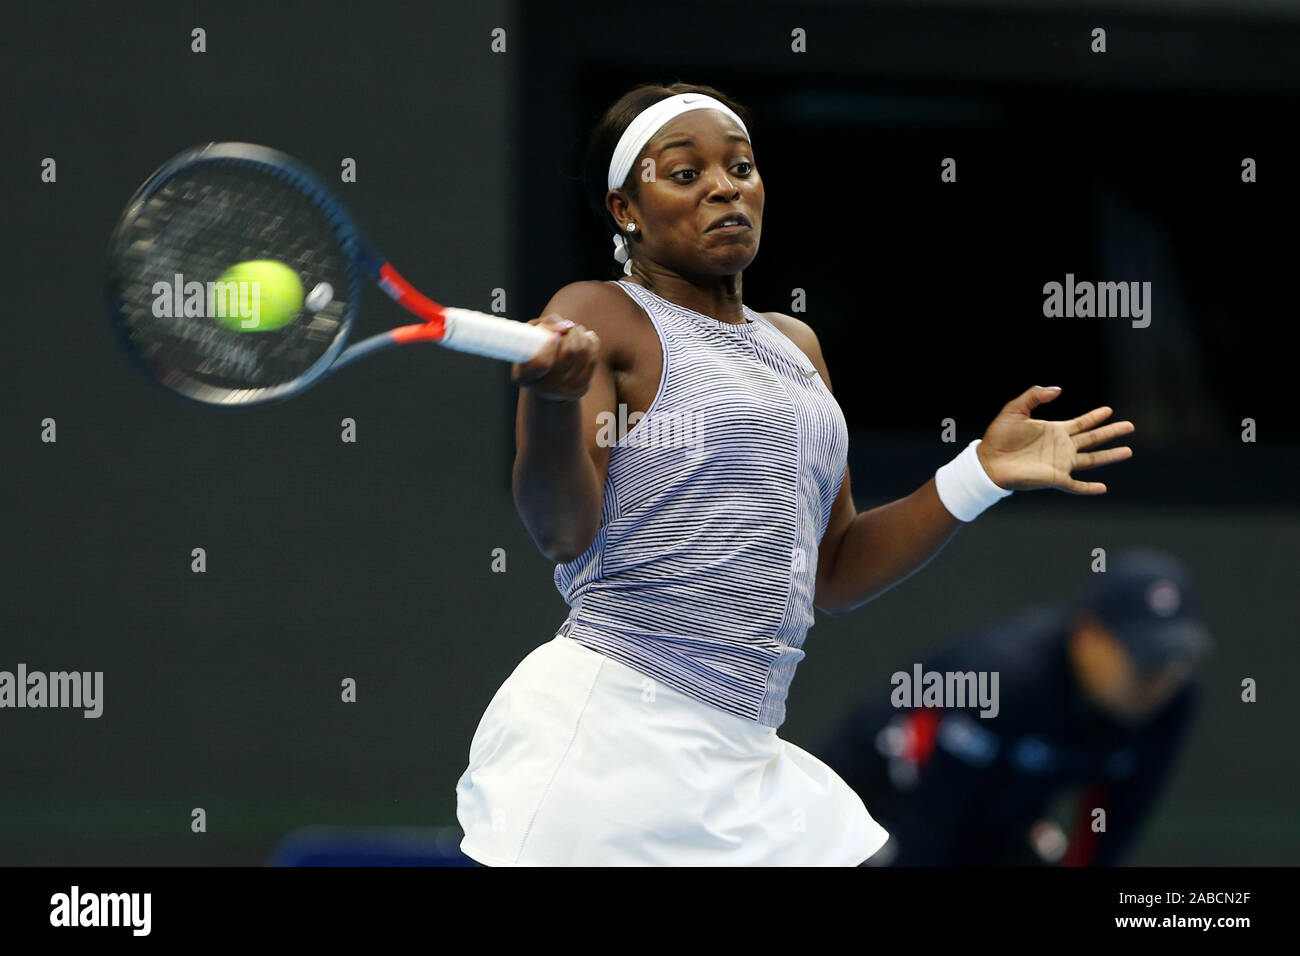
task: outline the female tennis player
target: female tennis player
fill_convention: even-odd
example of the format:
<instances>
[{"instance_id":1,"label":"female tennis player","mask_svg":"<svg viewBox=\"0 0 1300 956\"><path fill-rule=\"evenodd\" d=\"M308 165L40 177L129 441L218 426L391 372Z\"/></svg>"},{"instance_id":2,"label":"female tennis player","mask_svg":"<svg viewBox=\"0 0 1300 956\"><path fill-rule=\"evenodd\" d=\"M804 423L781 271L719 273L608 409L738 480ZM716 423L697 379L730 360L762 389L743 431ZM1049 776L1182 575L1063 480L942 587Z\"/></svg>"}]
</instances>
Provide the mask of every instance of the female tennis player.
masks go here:
<instances>
[{"instance_id":1,"label":"female tennis player","mask_svg":"<svg viewBox=\"0 0 1300 956\"><path fill-rule=\"evenodd\" d=\"M592 206L610 229L625 278L567 284L534 322L562 333L537 358L513 369L520 387L513 489L519 513L542 552L557 563L554 581L572 610L554 638L528 654L494 695L477 729L457 792L464 853L484 865L860 865L888 839L858 797L826 764L776 735L815 606L836 616L869 601L924 566L962 525L1011 491L1051 487L1089 496L1107 490L1070 474L1130 457L1129 447L1083 451L1134 429L1129 421L1098 427L1113 411L1104 406L1070 421L1034 420L1032 410L1060 395L1057 388L1033 387L1008 403L984 433L910 496L858 514L846 465L847 431L816 334L805 322L776 312L757 313L743 303L743 274L760 247L765 196L743 108L708 86L636 87L611 106L591 135L584 179Z\"/></svg>"}]
</instances>

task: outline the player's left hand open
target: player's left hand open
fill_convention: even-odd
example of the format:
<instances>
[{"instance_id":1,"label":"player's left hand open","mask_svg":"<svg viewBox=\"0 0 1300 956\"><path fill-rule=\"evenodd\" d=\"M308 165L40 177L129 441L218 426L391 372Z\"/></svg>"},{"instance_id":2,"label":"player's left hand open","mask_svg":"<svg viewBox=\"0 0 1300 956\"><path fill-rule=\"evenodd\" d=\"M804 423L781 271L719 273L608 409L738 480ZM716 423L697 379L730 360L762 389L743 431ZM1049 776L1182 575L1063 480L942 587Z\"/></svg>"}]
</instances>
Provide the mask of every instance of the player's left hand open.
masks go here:
<instances>
[{"instance_id":1,"label":"player's left hand open","mask_svg":"<svg viewBox=\"0 0 1300 956\"><path fill-rule=\"evenodd\" d=\"M1132 448L1125 446L1089 452L1085 450L1134 431L1133 422L1123 421L1097 427L1114 413L1112 407L1102 406L1068 421L1045 421L1031 418L1032 409L1061 395L1060 388L1035 386L1008 403L986 430L977 449L980 461L992 481L1005 490L1026 490L1052 487L1076 494L1103 494L1107 489L1104 483L1079 481L1072 477L1071 472L1098 467L1132 457Z\"/></svg>"}]
</instances>

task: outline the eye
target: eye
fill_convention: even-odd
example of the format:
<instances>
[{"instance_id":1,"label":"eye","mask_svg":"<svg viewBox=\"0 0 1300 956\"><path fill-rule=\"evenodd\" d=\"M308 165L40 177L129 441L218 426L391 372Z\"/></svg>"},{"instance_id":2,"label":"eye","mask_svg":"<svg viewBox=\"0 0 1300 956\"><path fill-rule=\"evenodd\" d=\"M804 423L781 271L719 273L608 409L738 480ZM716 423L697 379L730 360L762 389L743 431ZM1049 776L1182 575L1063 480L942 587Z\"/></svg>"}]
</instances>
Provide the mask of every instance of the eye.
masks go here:
<instances>
[{"instance_id":1,"label":"eye","mask_svg":"<svg viewBox=\"0 0 1300 956\"><path fill-rule=\"evenodd\" d=\"M692 168L685 168L671 173L670 178L675 179L680 182L692 182L699 172ZM689 177L687 178L677 178L679 177Z\"/></svg>"},{"instance_id":2,"label":"eye","mask_svg":"<svg viewBox=\"0 0 1300 956\"><path fill-rule=\"evenodd\" d=\"M753 162L745 161L739 161L734 167L739 175L747 177L751 174L754 168Z\"/></svg>"}]
</instances>

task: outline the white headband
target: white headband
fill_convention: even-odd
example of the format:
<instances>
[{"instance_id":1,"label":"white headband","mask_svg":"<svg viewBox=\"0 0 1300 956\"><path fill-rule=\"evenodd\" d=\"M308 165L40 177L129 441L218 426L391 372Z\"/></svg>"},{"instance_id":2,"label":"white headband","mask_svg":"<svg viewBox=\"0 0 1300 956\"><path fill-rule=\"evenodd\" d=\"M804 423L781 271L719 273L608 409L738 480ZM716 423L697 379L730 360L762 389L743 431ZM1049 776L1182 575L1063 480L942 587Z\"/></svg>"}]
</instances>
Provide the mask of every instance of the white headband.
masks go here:
<instances>
[{"instance_id":1,"label":"white headband","mask_svg":"<svg viewBox=\"0 0 1300 956\"><path fill-rule=\"evenodd\" d=\"M672 96L655 103L642 112L627 126L612 154L608 170L607 189L620 188L628 175L636 158L652 136L670 121L683 113L701 109L715 109L730 117L749 136L748 132L743 122L735 112L715 98L703 94L685 93Z\"/></svg>"}]
</instances>

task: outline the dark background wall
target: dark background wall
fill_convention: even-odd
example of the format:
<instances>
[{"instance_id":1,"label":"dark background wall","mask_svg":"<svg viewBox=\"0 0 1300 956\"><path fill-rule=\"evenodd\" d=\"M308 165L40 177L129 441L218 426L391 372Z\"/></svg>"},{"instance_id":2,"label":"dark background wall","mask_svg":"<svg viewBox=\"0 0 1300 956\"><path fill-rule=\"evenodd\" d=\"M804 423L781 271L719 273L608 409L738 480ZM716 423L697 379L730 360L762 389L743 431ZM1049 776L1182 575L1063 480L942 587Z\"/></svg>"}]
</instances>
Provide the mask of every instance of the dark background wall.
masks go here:
<instances>
[{"instance_id":1,"label":"dark background wall","mask_svg":"<svg viewBox=\"0 0 1300 956\"><path fill-rule=\"evenodd\" d=\"M6 272L10 328L1 379L5 563L0 669L103 670L104 717L65 711L0 710L0 863L258 863L285 832L306 824L454 825L454 786L482 708L522 655L549 637L566 612L508 497L513 396L504 367L431 348L404 350L359 365L289 404L245 413L213 414L176 402L131 374L102 320L102 251L126 197L165 158L198 141L237 139L276 145L326 174L354 156L360 180L338 187L358 221L412 281L443 301L482 309L504 287L511 316L530 318L565 281L609 275L608 238L592 224L572 178L583 131L632 82L680 79L719 86L755 110L754 143L769 194L763 248L745 283L750 306L790 312L790 289L803 287L852 431L851 461L860 508L910 492L979 431L1005 401L1037 381L1064 387L1051 418L1107 403L1138 424L1134 460L1106 472L1110 496L1016 495L966 530L925 571L846 619L818 620L781 735L810 749L853 702L955 631L1036 600L1066 598L1086 579L1090 550L1144 543L1178 553L1195 573L1219 648L1202 676L1206 708L1133 863L1294 864L1300 856L1288 728L1300 715L1286 676L1295 670L1296 481L1300 450L1291 393L1289 259L1298 155L1286 132L1300 93L1300 28L1275 8L1198 5L1172 20L1152 6L527 3L376 5L363 17L341 4L77 6L20 13L4 36ZM1153 281L1153 325L1042 318L1041 286L1069 272L1081 278ZM366 295L362 322L378 330L399 316L377 293ZM1087 54L1088 30L1107 26L1111 53ZM1242 677L1261 680L1260 703L1238 702ZM937 182L941 157L958 158L958 183ZM1260 183L1240 183L1241 157L1259 160ZM208 53L188 52L192 27L207 29ZM939 441L942 418L957 419L959 445ZM1243 417L1259 420L1260 442L1239 441ZM359 443L339 442L341 418L358 421ZM191 808L208 810L208 833L189 832ZM809 53L789 52L794 26L808 30ZM191 548L207 549L208 573L190 573ZM358 680L358 703L338 702L343 678ZM39 182L45 156L58 160L58 183ZM43 418L57 419L58 443L39 441ZM507 53L489 51L493 28L507 29ZM507 573L491 573L492 549L506 549Z\"/></svg>"}]
</instances>

